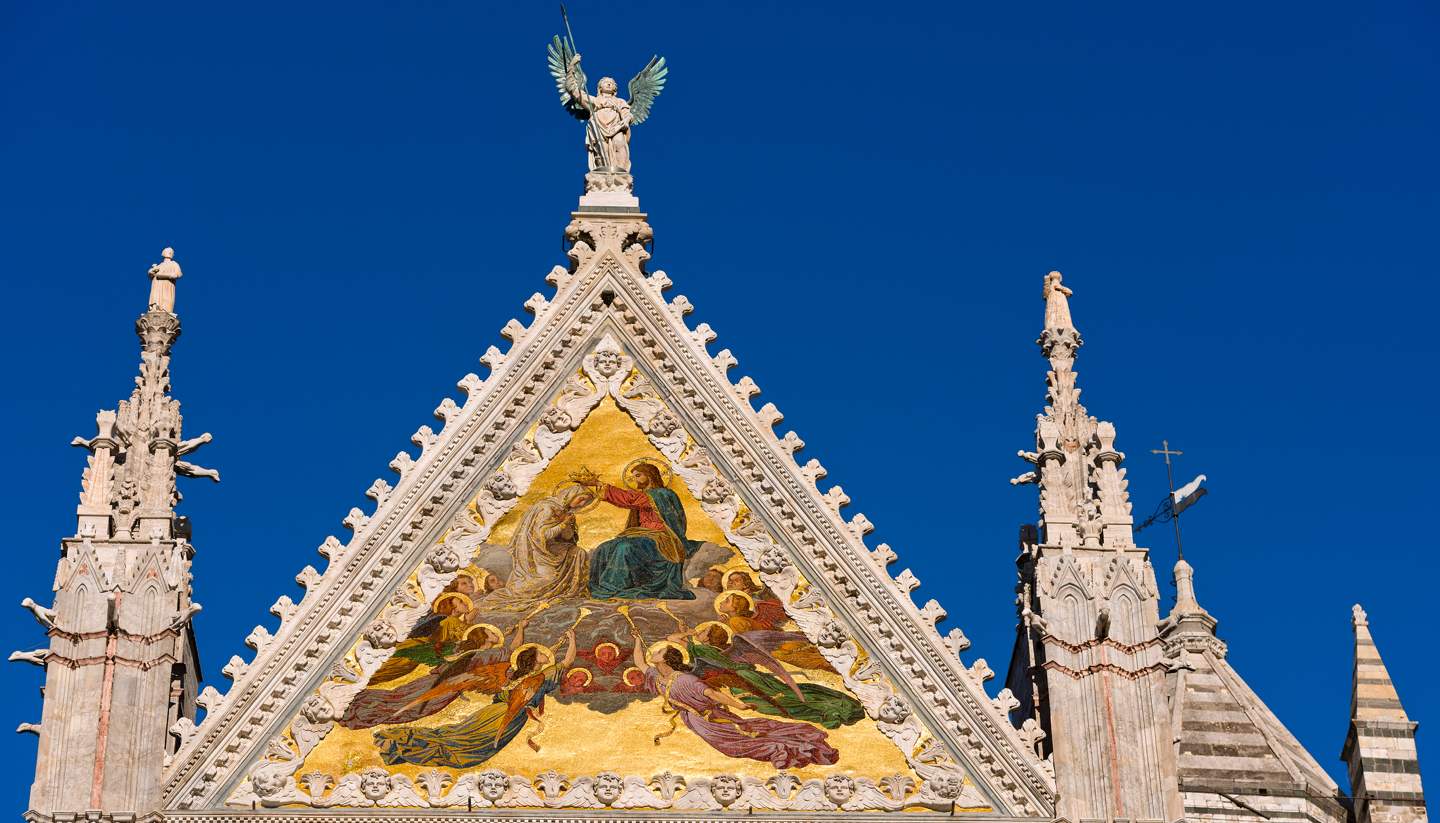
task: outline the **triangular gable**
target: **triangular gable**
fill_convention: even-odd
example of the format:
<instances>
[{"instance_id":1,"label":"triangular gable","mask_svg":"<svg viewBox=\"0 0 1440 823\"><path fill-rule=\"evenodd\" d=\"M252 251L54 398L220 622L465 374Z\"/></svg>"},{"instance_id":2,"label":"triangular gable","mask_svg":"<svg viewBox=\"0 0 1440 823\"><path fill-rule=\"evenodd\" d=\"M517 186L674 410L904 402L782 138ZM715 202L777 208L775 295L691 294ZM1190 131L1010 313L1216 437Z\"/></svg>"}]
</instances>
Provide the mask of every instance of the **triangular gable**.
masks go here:
<instances>
[{"instance_id":1,"label":"triangular gable","mask_svg":"<svg viewBox=\"0 0 1440 823\"><path fill-rule=\"evenodd\" d=\"M1045 815L1052 807L1052 781L1027 741L1004 719L1013 697L987 698L980 683L991 675L982 660L967 670L955 656L967 644L958 630L941 639L933 624L945 614L934 601L917 609L908 596L918 583L907 570L893 580L885 570L894 553L863 546L868 520L838 515L848 498L836 487L821 495L814 482L825 473L817 462L796 463L799 437L772 433L781 416L771 404L753 410L754 381L730 382L725 373L735 361L728 351L709 355L710 327L686 328L689 301L661 297L669 278L642 273L650 231L640 215L579 214L567 229L573 269L555 268L547 279L557 289L551 300L535 294L525 305L538 316L529 327L512 320L501 333L513 341L509 352L487 351L490 378L465 377L463 406L447 397L435 411L444 428L417 430L418 458L402 452L391 465L401 475L394 487L377 480L369 492L379 505L371 516L355 508L345 520L355 533L346 545L331 537L320 549L331 561L323 575L308 566L297 578L307 591L300 604L283 596L271 609L282 621L273 633L259 626L246 641L258 651L251 663L233 658L225 673L237 681L228 694L202 694L208 716L197 729L181 723L182 746L167 769L167 807L178 809L220 808L226 803L417 807L495 802L483 791L481 768L398 778L372 770L347 775L300 770L354 698L472 558L512 512L536 501L532 487L592 414L623 412L674 473L673 485L710 521L711 546L730 545L783 604L788 629L802 634L835 671L835 687L863 704L866 724L888 740L910 771L885 777L837 764L828 780L777 769L771 776L627 774L624 753L586 775L510 774L502 803L518 807L591 806L597 781L619 779L613 801L639 808L820 810L958 807L1012 815Z\"/></svg>"}]
</instances>

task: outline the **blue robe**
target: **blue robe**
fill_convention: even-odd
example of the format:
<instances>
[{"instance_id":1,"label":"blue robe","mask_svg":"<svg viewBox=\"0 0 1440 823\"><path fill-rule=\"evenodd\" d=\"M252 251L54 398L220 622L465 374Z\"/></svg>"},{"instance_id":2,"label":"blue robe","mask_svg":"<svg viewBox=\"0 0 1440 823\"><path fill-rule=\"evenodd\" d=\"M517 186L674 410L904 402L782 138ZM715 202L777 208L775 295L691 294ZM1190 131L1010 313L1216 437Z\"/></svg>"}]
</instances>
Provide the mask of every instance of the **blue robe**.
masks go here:
<instances>
[{"instance_id":1,"label":"blue robe","mask_svg":"<svg viewBox=\"0 0 1440 823\"><path fill-rule=\"evenodd\" d=\"M677 562L669 560L662 554L654 537L631 533L632 529L599 545L591 555L589 589L592 597L598 599L695 599L695 593L687 589L683 575L685 562L700 548L703 542L686 539L687 519L678 494L667 488L652 488L644 491L666 525L678 540L685 556Z\"/></svg>"},{"instance_id":2,"label":"blue robe","mask_svg":"<svg viewBox=\"0 0 1440 823\"><path fill-rule=\"evenodd\" d=\"M530 718L529 710L542 710L545 696L558 689L564 672L556 666L546 671L532 674L496 694L492 702L458 723L430 728L411 726L401 726L375 732L373 736L382 758L389 765L405 763L456 768L469 768L481 765L507 746L522 730ZM518 711L511 715L516 689L530 693L520 695Z\"/></svg>"}]
</instances>

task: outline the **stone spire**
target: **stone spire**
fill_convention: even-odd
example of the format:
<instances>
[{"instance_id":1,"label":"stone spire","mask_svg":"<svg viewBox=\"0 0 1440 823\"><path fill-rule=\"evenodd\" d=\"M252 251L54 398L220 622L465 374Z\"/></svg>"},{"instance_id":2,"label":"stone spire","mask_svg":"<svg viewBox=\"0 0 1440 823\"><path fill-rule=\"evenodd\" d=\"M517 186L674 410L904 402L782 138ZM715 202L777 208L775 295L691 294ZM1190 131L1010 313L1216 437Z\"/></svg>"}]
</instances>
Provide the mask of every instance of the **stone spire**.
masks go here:
<instances>
[{"instance_id":1,"label":"stone spire","mask_svg":"<svg viewBox=\"0 0 1440 823\"><path fill-rule=\"evenodd\" d=\"M1035 450L1018 454L1036 467L1011 483L1039 485L1039 526L1022 528L1019 599L1021 626L1009 680L1011 691L1022 696L1018 715L1046 731L1056 774L1060 816L1073 820L1124 818L1175 821L1181 814L1165 696L1164 669L1157 632L1159 596L1147 551L1134 546L1123 454L1115 449L1116 427L1090 416L1081 402L1073 366L1082 340L1070 314L1070 292L1057 271L1044 277L1044 327L1037 344L1048 361L1048 404L1036 419Z\"/></svg>"},{"instance_id":2,"label":"stone spire","mask_svg":"<svg viewBox=\"0 0 1440 823\"><path fill-rule=\"evenodd\" d=\"M1084 341L1072 321L1068 300L1073 293L1063 285L1061 272L1053 271L1045 277L1043 295L1046 303L1045 326L1037 342L1052 367L1047 377L1049 403L1037 418L1037 451L1018 453L1038 469L1011 480L1013 484L1037 483L1040 487L1040 513L1045 542L1062 546L1133 547L1132 520L1122 453L1114 448L1116 432L1113 424L1090 417L1081 402L1073 364Z\"/></svg>"},{"instance_id":3,"label":"stone spire","mask_svg":"<svg viewBox=\"0 0 1440 823\"><path fill-rule=\"evenodd\" d=\"M1415 736L1418 723L1409 720L1370 632L1366 611L1357 603L1352 609L1355 649L1351 722L1341 756L1348 764L1356 823L1410 823L1428 820L1419 768Z\"/></svg>"},{"instance_id":4,"label":"stone spire","mask_svg":"<svg viewBox=\"0 0 1440 823\"><path fill-rule=\"evenodd\" d=\"M40 736L30 811L43 816L90 810L112 814L149 812L157 801L163 762L174 744L169 727L193 719L199 670L190 620L201 607L191 601L189 526L173 512L181 497L176 487L176 475L218 477L218 473L178 459L212 440L209 434L184 440L178 401L170 396L169 354L182 329L174 307L174 282L181 274L169 248L151 270L152 286L146 311L135 322L141 345L140 370L129 398L97 414L97 435L71 441L89 452L82 480L75 533L62 540L50 609L27 598L23 602L50 636L49 648L16 653L10 658L44 666L46 673L41 723L21 727Z\"/></svg>"},{"instance_id":5,"label":"stone spire","mask_svg":"<svg viewBox=\"0 0 1440 823\"><path fill-rule=\"evenodd\" d=\"M1197 643L1203 648L1192 648L1193 651L1209 650L1221 657L1225 655L1225 645L1216 636L1217 619L1210 615L1198 602L1194 586L1194 570L1188 562L1180 558L1173 569L1173 581L1176 592L1175 603L1169 615L1162 624L1162 636L1179 641L1188 647L1194 647Z\"/></svg>"}]
</instances>

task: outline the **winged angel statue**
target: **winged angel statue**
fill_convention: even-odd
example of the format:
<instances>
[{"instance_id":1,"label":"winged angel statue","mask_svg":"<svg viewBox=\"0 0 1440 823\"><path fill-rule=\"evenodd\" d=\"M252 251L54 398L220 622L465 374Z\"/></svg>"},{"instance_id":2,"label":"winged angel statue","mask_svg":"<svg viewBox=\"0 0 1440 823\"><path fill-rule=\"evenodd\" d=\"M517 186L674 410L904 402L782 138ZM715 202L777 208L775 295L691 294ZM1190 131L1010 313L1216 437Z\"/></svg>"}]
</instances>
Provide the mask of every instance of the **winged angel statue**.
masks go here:
<instances>
[{"instance_id":1,"label":"winged angel statue","mask_svg":"<svg viewBox=\"0 0 1440 823\"><path fill-rule=\"evenodd\" d=\"M599 79L594 96L586 93L587 79L580 65L581 55L575 52L573 38L556 36L548 48L548 67L556 82L562 104L570 114L586 123L586 142L590 171L628 176L631 169L629 145L631 128L644 122L649 116L653 103L663 89L668 71L663 57L655 56L628 82L629 101L618 96L618 84L612 76Z\"/></svg>"}]
</instances>

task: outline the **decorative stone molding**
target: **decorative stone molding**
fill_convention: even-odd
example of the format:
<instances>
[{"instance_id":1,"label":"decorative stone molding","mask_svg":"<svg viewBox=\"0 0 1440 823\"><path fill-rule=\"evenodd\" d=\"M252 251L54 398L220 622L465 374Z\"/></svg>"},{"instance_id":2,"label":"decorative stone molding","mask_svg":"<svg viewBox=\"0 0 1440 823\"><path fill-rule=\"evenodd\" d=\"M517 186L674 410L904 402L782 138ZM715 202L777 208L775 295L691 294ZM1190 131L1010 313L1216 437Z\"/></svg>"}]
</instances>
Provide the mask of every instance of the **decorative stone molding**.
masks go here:
<instances>
[{"instance_id":1,"label":"decorative stone molding","mask_svg":"<svg viewBox=\"0 0 1440 823\"><path fill-rule=\"evenodd\" d=\"M783 771L766 780L723 774L692 779L668 772L647 776L625 776L612 772L570 778L550 770L531 777L507 774L493 769L463 772L457 776L438 770L423 771L416 779L373 767L339 777L317 772L304 773L293 785L269 777L273 772L256 773L245 791L233 798L230 805L240 808L335 808L536 809L636 809L735 813L760 811L843 812L922 810L985 813L989 807L968 807L964 784L937 779L918 784L907 775L895 775L876 781L843 773L803 780Z\"/></svg>"},{"instance_id":2,"label":"decorative stone molding","mask_svg":"<svg viewBox=\"0 0 1440 823\"><path fill-rule=\"evenodd\" d=\"M479 487L481 476L504 471L517 491L523 490L570 431L557 414L542 424L526 422L536 396L551 396L573 377L577 346L607 323L655 370L644 374L679 404L670 409L708 452L740 473L728 478L676 451L673 466L751 564L777 586L788 572L812 585L793 604L803 610L802 630L817 636L821 622L808 616L833 591L836 608L854 617L863 644L875 656L890 676L945 746L919 746L928 757L948 749L960 759L953 765L920 763L926 782L945 786L969 773L990 804L1014 814L1044 814L1052 802L1052 782L1033 753L909 597L913 574L897 582L884 572L889 549L876 558L862 542L869 520L844 521L813 485L820 472L804 470L794 459L799 437L778 438L771 427L782 417L772 404L757 410L742 400L754 392L753 381L732 382L724 375L734 359L704 351L714 334L708 327L685 328L689 302L662 299L669 280L661 271L645 277L640 269L650 233L640 216L577 214L566 231L572 268L550 272L557 291L548 301L530 301L536 316L532 325L507 324L510 351L490 350L481 360L492 368L488 379L462 379L466 400L415 458L403 451L392 464L401 479L346 543L326 541L330 564L232 689L222 711L212 712L176 757L168 773L168 804L188 809L219 802L216 793L240 779L236 771L256 748L255 729L268 728L261 740L280 732L280 707L332 670L361 681L368 660L341 662L339 655L360 622L397 609L378 595L379 582L415 566L452 524L464 526L454 539L479 542L492 518L509 508L503 483L481 492L479 521L464 516L462 489ZM647 404L659 394L629 384L621 396L657 446L675 441L677 430ZM598 389L609 393L608 358L583 367ZM861 682L857 694L873 712L890 690ZM779 569L773 546L793 546L789 569ZM841 645L831 660L854 663L853 644ZM920 743L920 721L911 716L902 727ZM723 489L745 489L745 507ZM390 618L398 632L407 624Z\"/></svg>"}]
</instances>

